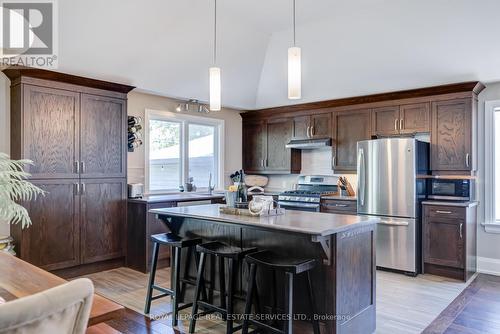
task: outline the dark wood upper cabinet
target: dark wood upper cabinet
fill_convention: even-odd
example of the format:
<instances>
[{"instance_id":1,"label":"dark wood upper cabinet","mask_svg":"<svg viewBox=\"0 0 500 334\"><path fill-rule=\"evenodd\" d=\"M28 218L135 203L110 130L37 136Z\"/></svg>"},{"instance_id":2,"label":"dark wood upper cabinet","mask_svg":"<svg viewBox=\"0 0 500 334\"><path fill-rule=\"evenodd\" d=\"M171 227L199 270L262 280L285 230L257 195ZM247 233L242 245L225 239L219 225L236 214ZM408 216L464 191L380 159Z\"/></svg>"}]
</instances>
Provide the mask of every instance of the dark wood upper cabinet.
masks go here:
<instances>
[{"instance_id":1,"label":"dark wood upper cabinet","mask_svg":"<svg viewBox=\"0 0 500 334\"><path fill-rule=\"evenodd\" d=\"M331 136L331 131L332 127L331 123L332 115L331 113L319 113L321 114L316 114L294 117L293 120L293 138L296 139L330 138Z\"/></svg>"},{"instance_id":2,"label":"dark wood upper cabinet","mask_svg":"<svg viewBox=\"0 0 500 334\"><path fill-rule=\"evenodd\" d=\"M379 136L395 135L399 134L399 106L390 106L388 107L382 107L373 109L372 123L373 134Z\"/></svg>"},{"instance_id":3,"label":"dark wood upper cabinet","mask_svg":"<svg viewBox=\"0 0 500 334\"><path fill-rule=\"evenodd\" d=\"M430 103L417 103L415 104L408 104L400 106L400 122L399 127L400 133L405 134L417 133L422 132L430 132Z\"/></svg>"},{"instance_id":4,"label":"dark wood upper cabinet","mask_svg":"<svg viewBox=\"0 0 500 334\"><path fill-rule=\"evenodd\" d=\"M243 164L245 171L253 173L275 174L300 173L300 151L286 148L286 144L292 139L294 131L294 120L286 118L257 122L244 123L243 130Z\"/></svg>"},{"instance_id":5,"label":"dark wood upper cabinet","mask_svg":"<svg viewBox=\"0 0 500 334\"><path fill-rule=\"evenodd\" d=\"M334 119L333 123L334 127L333 156L333 170L341 172L355 172L357 168L357 143L358 141L370 139L370 115L371 109L361 109L363 110L345 111L334 112Z\"/></svg>"},{"instance_id":6,"label":"dark wood upper cabinet","mask_svg":"<svg viewBox=\"0 0 500 334\"><path fill-rule=\"evenodd\" d=\"M266 149L266 124L262 121L255 122L244 123L242 134L243 133L242 143L243 147L243 168L248 172L259 172L265 169Z\"/></svg>"},{"instance_id":7,"label":"dark wood upper cabinet","mask_svg":"<svg viewBox=\"0 0 500 334\"><path fill-rule=\"evenodd\" d=\"M127 142L126 138L127 134L127 120L126 101L121 99L86 94L82 94L82 105L81 124L81 165L80 167L81 177L89 178L108 177L124 177L126 174L126 149L124 146Z\"/></svg>"},{"instance_id":8,"label":"dark wood upper cabinet","mask_svg":"<svg viewBox=\"0 0 500 334\"><path fill-rule=\"evenodd\" d=\"M32 180L33 183L47 192L44 196L39 196L34 200L23 204L29 213L33 225L23 230L19 224L11 225L11 233L16 243L16 249L23 259L45 270L53 270L78 265L80 261L79 198L76 183L72 180Z\"/></svg>"},{"instance_id":9,"label":"dark wood upper cabinet","mask_svg":"<svg viewBox=\"0 0 500 334\"><path fill-rule=\"evenodd\" d=\"M310 116L300 116L298 117L294 117L293 120L293 138L296 139L307 139L309 135L310 123Z\"/></svg>"},{"instance_id":10,"label":"dark wood upper cabinet","mask_svg":"<svg viewBox=\"0 0 500 334\"><path fill-rule=\"evenodd\" d=\"M271 120L267 122L267 148L266 150L267 154L265 162L265 168L269 171L283 171L285 172L290 171L291 157L291 149L286 149L285 145L289 142L292 137L293 129L293 121L290 119L277 119L275 120Z\"/></svg>"},{"instance_id":11,"label":"dark wood upper cabinet","mask_svg":"<svg viewBox=\"0 0 500 334\"><path fill-rule=\"evenodd\" d=\"M16 87L13 91L13 100L22 98L18 94L22 95L24 106L23 115L13 115L13 117L20 117L25 135L20 148L22 157L34 161L34 165L28 166L27 171L31 173L33 178L39 179L58 178L71 178L78 177L78 172L76 164L79 159L79 122L80 94L64 90L28 85ZM16 128L11 130L18 131Z\"/></svg>"},{"instance_id":12,"label":"dark wood upper cabinet","mask_svg":"<svg viewBox=\"0 0 500 334\"><path fill-rule=\"evenodd\" d=\"M431 162L431 169L434 171L469 171L473 169L472 154L472 102L469 97L464 99L458 99L434 102L432 104Z\"/></svg>"},{"instance_id":13,"label":"dark wood upper cabinet","mask_svg":"<svg viewBox=\"0 0 500 334\"><path fill-rule=\"evenodd\" d=\"M330 138L332 135L332 123L331 125L332 113L324 113L311 116L311 125L310 134L312 138Z\"/></svg>"},{"instance_id":14,"label":"dark wood upper cabinet","mask_svg":"<svg viewBox=\"0 0 500 334\"><path fill-rule=\"evenodd\" d=\"M82 180L81 187L81 225L82 263L89 263L117 258L124 256L124 248L126 220L126 180L119 178L114 179L92 179Z\"/></svg>"}]
</instances>

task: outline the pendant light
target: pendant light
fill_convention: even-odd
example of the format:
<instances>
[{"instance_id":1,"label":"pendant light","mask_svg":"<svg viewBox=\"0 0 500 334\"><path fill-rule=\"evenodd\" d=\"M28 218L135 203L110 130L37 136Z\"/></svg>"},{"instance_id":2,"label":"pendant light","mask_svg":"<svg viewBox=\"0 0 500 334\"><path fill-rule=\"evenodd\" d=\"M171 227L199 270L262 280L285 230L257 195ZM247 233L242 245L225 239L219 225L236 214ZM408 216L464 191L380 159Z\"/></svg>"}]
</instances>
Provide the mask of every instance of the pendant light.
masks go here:
<instances>
[{"instance_id":1,"label":"pendant light","mask_svg":"<svg viewBox=\"0 0 500 334\"><path fill-rule=\"evenodd\" d=\"M214 0L214 32L213 55L213 66L209 68L209 88L210 92L209 99L209 107L211 111L217 111L221 110L221 72L220 68L216 66L217 56L216 50L217 42L217 0Z\"/></svg>"},{"instance_id":2,"label":"pendant light","mask_svg":"<svg viewBox=\"0 0 500 334\"><path fill-rule=\"evenodd\" d=\"M301 99L301 48L296 46L296 2L297 1L293 0L293 47L288 48L288 99Z\"/></svg>"}]
</instances>

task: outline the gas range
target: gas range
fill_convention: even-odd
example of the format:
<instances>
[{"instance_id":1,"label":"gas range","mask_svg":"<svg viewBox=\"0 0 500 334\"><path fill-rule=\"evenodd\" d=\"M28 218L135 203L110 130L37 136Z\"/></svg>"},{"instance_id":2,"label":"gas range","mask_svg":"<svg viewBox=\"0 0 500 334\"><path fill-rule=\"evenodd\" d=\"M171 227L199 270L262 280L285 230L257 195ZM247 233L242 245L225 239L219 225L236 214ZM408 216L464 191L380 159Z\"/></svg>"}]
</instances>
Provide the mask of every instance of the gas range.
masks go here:
<instances>
[{"instance_id":1,"label":"gas range","mask_svg":"<svg viewBox=\"0 0 500 334\"><path fill-rule=\"evenodd\" d=\"M291 210L314 211L320 211L320 204L321 196L330 195L337 192L337 185L338 177L332 176L303 175L299 177L296 190L285 191L278 196L278 201L281 207Z\"/></svg>"}]
</instances>

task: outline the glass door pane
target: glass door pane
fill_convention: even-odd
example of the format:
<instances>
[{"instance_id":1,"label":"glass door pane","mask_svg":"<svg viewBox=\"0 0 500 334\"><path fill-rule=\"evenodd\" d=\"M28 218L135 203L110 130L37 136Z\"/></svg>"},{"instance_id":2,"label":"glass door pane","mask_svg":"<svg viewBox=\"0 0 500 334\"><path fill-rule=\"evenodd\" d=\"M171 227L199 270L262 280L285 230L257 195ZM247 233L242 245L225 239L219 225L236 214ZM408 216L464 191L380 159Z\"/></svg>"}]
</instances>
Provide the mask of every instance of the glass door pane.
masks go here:
<instances>
[{"instance_id":1,"label":"glass door pane","mask_svg":"<svg viewBox=\"0 0 500 334\"><path fill-rule=\"evenodd\" d=\"M188 127L189 142L188 151L188 160L189 176L193 177L195 185L199 188L204 188L208 187L209 177L210 172L212 176L212 185L217 184L216 166L215 149L215 127L209 125L189 124Z\"/></svg>"},{"instance_id":2,"label":"glass door pane","mask_svg":"<svg viewBox=\"0 0 500 334\"><path fill-rule=\"evenodd\" d=\"M177 189L181 183L181 139L181 123L161 120L150 120L149 125L150 130L149 147L149 191L172 190Z\"/></svg>"}]
</instances>

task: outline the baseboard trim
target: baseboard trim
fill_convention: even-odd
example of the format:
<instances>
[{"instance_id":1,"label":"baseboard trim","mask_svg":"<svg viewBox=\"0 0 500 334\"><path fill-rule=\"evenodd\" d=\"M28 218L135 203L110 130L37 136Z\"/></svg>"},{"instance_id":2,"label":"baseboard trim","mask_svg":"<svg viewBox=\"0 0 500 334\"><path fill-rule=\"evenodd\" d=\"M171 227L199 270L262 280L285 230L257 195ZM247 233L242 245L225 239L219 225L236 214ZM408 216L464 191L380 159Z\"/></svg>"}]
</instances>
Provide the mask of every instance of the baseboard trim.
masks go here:
<instances>
[{"instance_id":1,"label":"baseboard trim","mask_svg":"<svg viewBox=\"0 0 500 334\"><path fill-rule=\"evenodd\" d=\"M483 257L477 257L477 264L478 272L486 274L497 275L495 276L500 276L500 259L489 258Z\"/></svg>"}]
</instances>

